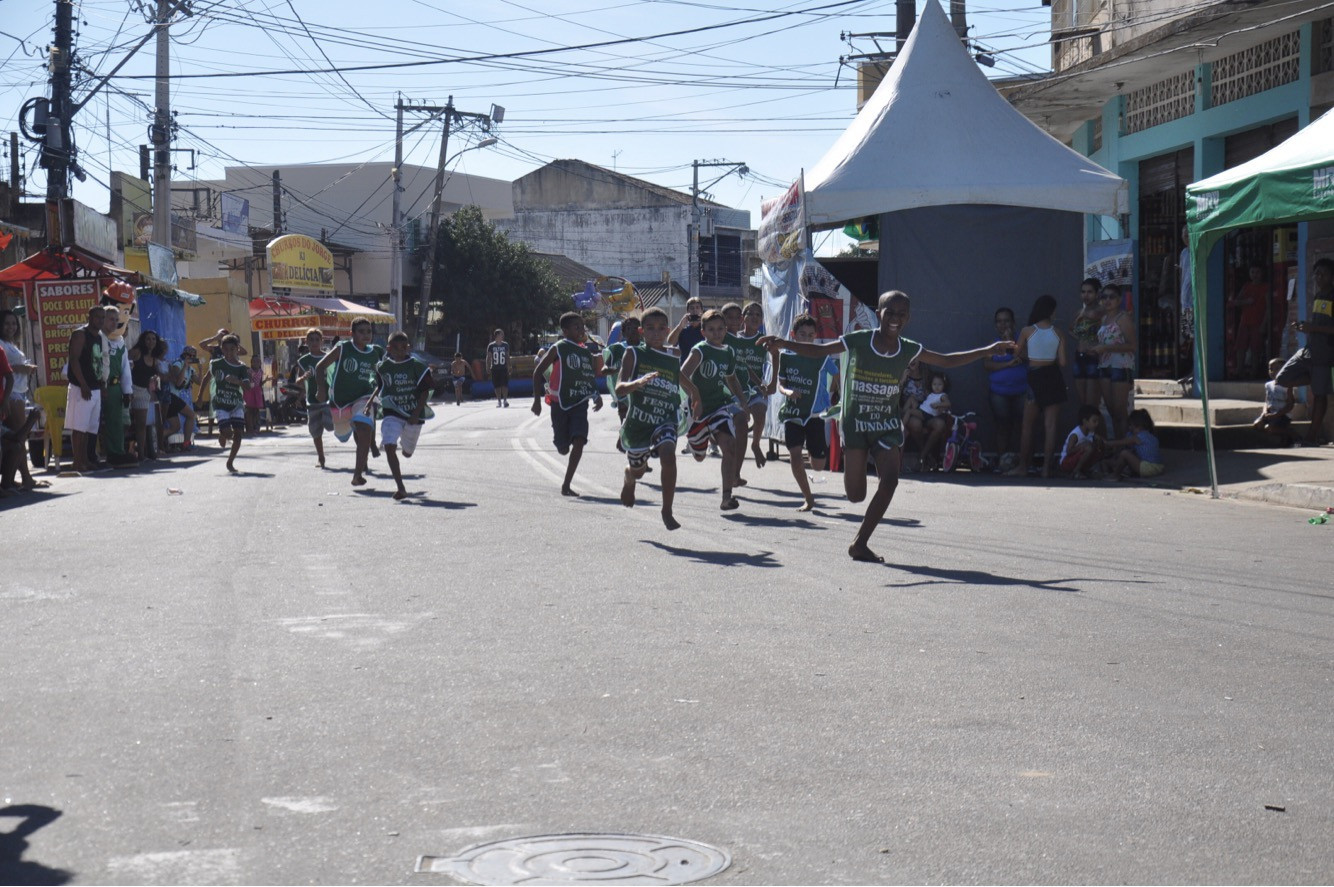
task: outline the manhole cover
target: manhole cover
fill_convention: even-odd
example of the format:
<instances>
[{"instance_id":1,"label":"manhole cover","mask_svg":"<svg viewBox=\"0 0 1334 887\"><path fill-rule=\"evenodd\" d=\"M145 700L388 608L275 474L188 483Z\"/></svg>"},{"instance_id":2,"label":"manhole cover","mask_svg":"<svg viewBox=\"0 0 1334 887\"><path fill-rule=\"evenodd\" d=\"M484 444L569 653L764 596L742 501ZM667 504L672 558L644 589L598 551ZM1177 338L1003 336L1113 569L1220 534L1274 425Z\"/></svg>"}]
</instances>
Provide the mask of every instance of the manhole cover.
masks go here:
<instances>
[{"instance_id":1,"label":"manhole cover","mask_svg":"<svg viewBox=\"0 0 1334 887\"><path fill-rule=\"evenodd\" d=\"M563 834L522 837L475 845L452 857L419 857L416 872L446 873L468 882L487 885L574 885L593 884L616 885L674 885L694 882L720 873L730 866L730 855L719 849L697 842L661 836L632 834Z\"/></svg>"}]
</instances>

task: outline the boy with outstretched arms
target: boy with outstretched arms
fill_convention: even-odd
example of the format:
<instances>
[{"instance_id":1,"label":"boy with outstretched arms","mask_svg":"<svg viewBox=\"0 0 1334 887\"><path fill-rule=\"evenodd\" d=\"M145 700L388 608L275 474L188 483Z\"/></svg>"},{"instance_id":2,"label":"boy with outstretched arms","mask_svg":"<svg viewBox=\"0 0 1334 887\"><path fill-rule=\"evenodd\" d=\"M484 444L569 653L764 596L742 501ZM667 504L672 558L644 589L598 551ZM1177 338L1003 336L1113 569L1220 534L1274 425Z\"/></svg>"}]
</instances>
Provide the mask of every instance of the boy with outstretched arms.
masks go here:
<instances>
[{"instance_id":1,"label":"boy with outstretched arms","mask_svg":"<svg viewBox=\"0 0 1334 887\"><path fill-rule=\"evenodd\" d=\"M579 496L570 486L588 439L588 401L592 399L594 411L601 410L603 403L595 382L601 370L601 356L588 349L586 342L587 334L582 317L577 312L567 312L559 319L564 338L548 349L534 368L532 413L541 415L542 394L545 372L549 367L552 371L549 386L554 445L561 455L568 455L568 463L561 490L561 495L575 497Z\"/></svg>"},{"instance_id":2,"label":"boy with outstretched arms","mask_svg":"<svg viewBox=\"0 0 1334 887\"><path fill-rule=\"evenodd\" d=\"M866 497L868 456L875 461L878 483L848 554L856 561L883 562L868 546L869 539L885 513L897 487L904 431L899 414L900 392L910 364L915 358L936 367L951 368L978 361L989 355L1012 351L1014 342L1002 342L965 352L936 353L901 335L910 318L910 299L904 292L893 290L881 294L877 309L878 329L849 333L829 344L816 344L764 336L762 341L813 358L848 352L841 402L841 420L845 450L845 490L850 502L860 502Z\"/></svg>"},{"instance_id":3,"label":"boy with outstretched arms","mask_svg":"<svg viewBox=\"0 0 1334 887\"><path fill-rule=\"evenodd\" d=\"M811 511L816 504L805 469L803 448L809 452L813 468L818 471L823 470L828 451L825 435L825 420L818 415L815 406L819 391L819 381L828 358L803 356L792 351L778 351L778 339L768 342L776 369L766 389L766 396L778 390L785 398L779 411L779 418L783 423L785 444L789 452L791 469L804 498L800 511ZM812 344L816 338L817 322L811 314L800 314L793 320L792 339L800 344Z\"/></svg>"},{"instance_id":4,"label":"boy with outstretched arms","mask_svg":"<svg viewBox=\"0 0 1334 887\"><path fill-rule=\"evenodd\" d=\"M356 460L351 485L364 486L368 457L374 438L374 420L367 412L375 387L375 369L385 356L384 347L371 344L372 328L370 320L358 318L353 321L351 339L342 341L329 350L317 364L315 370L318 386L317 399L330 402L334 435L342 442L355 438Z\"/></svg>"},{"instance_id":5,"label":"boy with outstretched arms","mask_svg":"<svg viewBox=\"0 0 1334 887\"><path fill-rule=\"evenodd\" d=\"M250 369L239 361L240 338L233 334L227 334L220 341L221 356L212 360L209 366L212 383L211 407L221 436L224 432L230 436L230 453L226 463L227 471L236 473L234 462L246 429L244 395L251 385Z\"/></svg>"},{"instance_id":6,"label":"boy with outstretched arms","mask_svg":"<svg viewBox=\"0 0 1334 887\"><path fill-rule=\"evenodd\" d=\"M308 430L313 440L317 456L317 466L325 469L326 459L323 444L323 432L333 432L333 422L329 404L318 400L319 386L316 376L316 368L325 355L323 347L323 335L319 329L312 328L306 333L305 341L308 351L297 358L298 375L294 377L293 384L303 384L308 420Z\"/></svg>"},{"instance_id":7,"label":"boy with outstretched arms","mask_svg":"<svg viewBox=\"0 0 1334 887\"><path fill-rule=\"evenodd\" d=\"M675 446L680 403L679 384L681 365L677 355L666 348L665 342L669 332L669 317L662 308L651 308L643 315L642 323L643 341L623 349L615 392L626 403L619 440L630 464L625 470L620 502L627 507L634 507L636 482L647 470L649 458L656 453L661 462L662 520L669 531L681 526L672 516L676 478Z\"/></svg>"},{"instance_id":8,"label":"boy with outstretched arms","mask_svg":"<svg viewBox=\"0 0 1334 887\"><path fill-rule=\"evenodd\" d=\"M758 344L760 328L763 322L763 311L760 303L752 301L743 307L731 302L722 309L729 331L725 341L735 351L740 368L738 375L747 396L740 401L740 410L736 416L737 486L746 485L739 475L747 438L751 436L751 451L758 469L767 463L760 444L767 411L768 398L764 390L770 352Z\"/></svg>"},{"instance_id":9,"label":"boy with outstretched arms","mask_svg":"<svg viewBox=\"0 0 1334 887\"><path fill-rule=\"evenodd\" d=\"M376 366L377 386L371 402L378 397L383 415L381 429L383 449L397 487L393 499L400 500L407 498L408 494L403 482L397 452L400 445L405 459L412 456L427 414L427 401L432 385L431 371L426 364L412 356L410 341L406 333L397 331L388 338L388 356Z\"/></svg>"},{"instance_id":10,"label":"boy with outstretched arms","mask_svg":"<svg viewBox=\"0 0 1334 887\"><path fill-rule=\"evenodd\" d=\"M746 393L737 378L739 367L734 350L725 344L726 324L721 312L712 309L702 316L704 340L696 344L681 367L680 385L689 397L693 420L688 437L690 449L697 461L704 461L710 440L715 441L722 455L722 495L721 510L733 510L740 507L732 492L736 477L737 446L733 435L732 420L737 402L741 402Z\"/></svg>"}]
</instances>

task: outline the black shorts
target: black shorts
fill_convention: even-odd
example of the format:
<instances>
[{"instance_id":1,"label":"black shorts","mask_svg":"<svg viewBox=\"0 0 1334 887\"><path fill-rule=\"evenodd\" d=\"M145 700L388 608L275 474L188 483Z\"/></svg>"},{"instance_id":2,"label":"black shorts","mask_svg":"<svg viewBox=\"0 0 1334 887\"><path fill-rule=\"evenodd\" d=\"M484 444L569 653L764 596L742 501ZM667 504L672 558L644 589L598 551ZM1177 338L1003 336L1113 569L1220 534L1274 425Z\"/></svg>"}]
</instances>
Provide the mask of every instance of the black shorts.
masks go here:
<instances>
[{"instance_id":1,"label":"black shorts","mask_svg":"<svg viewBox=\"0 0 1334 887\"><path fill-rule=\"evenodd\" d=\"M562 455L567 454L572 443L577 441L587 443L589 433L588 410L588 401L584 402L566 411L555 404L551 409L551 420L553 431L553 442L558 452Z\"/></svg>"},{"instance_id":2,"label":"black shorts","mask_svg":"<svg viewBox=\"0 0 1334 887\"><path fill-rule=\"evenodd\" d=\"M165 416L168 420L174 418L181 413L187 406L187 402L175 394L167 394L164 411Z\"/></svg>"},{"instance_id":3,"label":"black shorts","mask_svg":"<svg viewBox=\"0 0 1334 887\"><path fill-rule=\"evenodd\" d=\"M493 366L491 370L491 379L494 387L507 387L509 382L508 368L504 366Z\"/></svg>"},{"instance_id":4,"label":"black shorts","mask_svg":"<svg viewBox=\"0 0 1334 887\"><path fill-rule=\"evenodd\" d=\"M1039 409L1063 403L1067 400L1068 393L1060 365L1053 364L1046 366L1030 369L1028 373L1029 397Z\"/></svg>"},{"instance_id":5,"label":"black shorts","mask_svg":"<svg viewBox=\"0 0 1334 887\"><path fill-rule=\"evenodd\" d=\"M814 417L803 423L796 421L788 421L784 423L784 433L785 445L790 448L795 447L804 447L813 459L824 459L827 455L827 445L825 435L825 420Z\"/></svg>"}]
</instances>

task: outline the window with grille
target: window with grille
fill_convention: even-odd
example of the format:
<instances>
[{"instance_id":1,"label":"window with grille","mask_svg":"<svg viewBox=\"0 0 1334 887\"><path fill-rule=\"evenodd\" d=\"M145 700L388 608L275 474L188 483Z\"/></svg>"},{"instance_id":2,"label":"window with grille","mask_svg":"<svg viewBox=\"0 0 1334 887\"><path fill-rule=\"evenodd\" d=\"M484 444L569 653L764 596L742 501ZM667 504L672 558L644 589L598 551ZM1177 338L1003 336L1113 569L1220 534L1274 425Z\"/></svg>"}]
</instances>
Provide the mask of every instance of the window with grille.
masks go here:
<instances>
[{"instance_id":1,"label":"window with grille","mask_svg":"<svg viewBox=\"0 0 1334 887\"><path fill-rule=\"evenodd\" d=\"M1127 94L1124 110L1123 131L1127 134L1139 132L1161 124L1193 114L1195 110L1195 73L1192 69Z\"/></svg>"},{"instance_id":2,"label":"window with grille","mask_svg":"<svg viewBox=\"0 0 1334 887\"><path fill-rule=\"evenodd\" d=\"M1300 76L1300 32L1296 31L1217 60L1212 66L1211 91L1211 106L1218 106L1296 81Z\"/></svg>"},{"instance_id":3,"label":"window with grille","mask_svg":"<svg viewBox=\"0 0 1334 887\"><path fill-rule=\"evenodd\" d=\"M1322 73L1334 71L1334 19L1326 19L1313 24L1315 42L1314 65L1313 73Z\"/></svg>"}]
</instances>

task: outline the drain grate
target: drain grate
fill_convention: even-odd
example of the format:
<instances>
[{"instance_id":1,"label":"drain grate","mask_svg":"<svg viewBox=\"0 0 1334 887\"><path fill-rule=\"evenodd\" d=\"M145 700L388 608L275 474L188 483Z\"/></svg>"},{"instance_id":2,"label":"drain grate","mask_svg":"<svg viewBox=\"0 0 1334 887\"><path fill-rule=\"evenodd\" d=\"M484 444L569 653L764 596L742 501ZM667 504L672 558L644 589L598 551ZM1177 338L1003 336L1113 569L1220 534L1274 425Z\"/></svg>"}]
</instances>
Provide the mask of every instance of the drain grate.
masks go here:
<instances>
[{"instance_id":1,"label":"drain grate","mask_svg":"<svg viewBox=\"0 0 1334 887\"><path fill-rule=\"evenodd\" d=\"M637 834L582 833L520 837L470 846L454 857L420 856L415 870L420 873L444 873L474 884L495 885L672 885L685 884L709 878L727 869L732 860L725 851L698 842L668 837Z\"/></svg>"}]
</instances>

